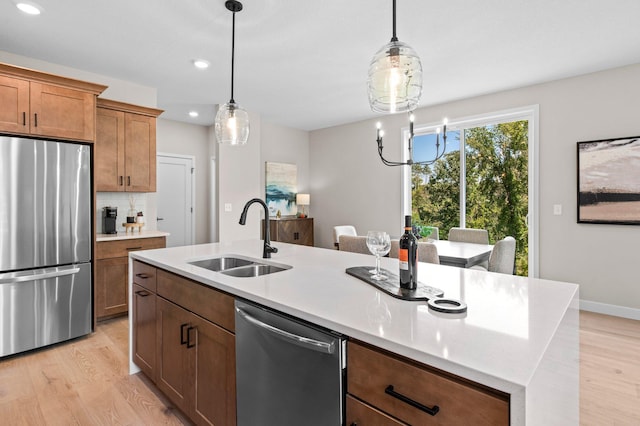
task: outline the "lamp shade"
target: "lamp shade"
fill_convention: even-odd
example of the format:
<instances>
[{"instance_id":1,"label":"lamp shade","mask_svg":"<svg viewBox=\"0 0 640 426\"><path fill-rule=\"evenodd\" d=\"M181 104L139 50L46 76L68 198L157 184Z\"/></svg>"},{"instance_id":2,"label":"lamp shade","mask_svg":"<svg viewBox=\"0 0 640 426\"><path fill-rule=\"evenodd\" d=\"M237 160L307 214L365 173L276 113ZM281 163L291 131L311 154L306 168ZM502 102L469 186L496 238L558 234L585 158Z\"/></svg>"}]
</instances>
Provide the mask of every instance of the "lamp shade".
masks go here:
<instances>
[{"instance_id":1,"label":"lamp shade","mask_svg":"<svg viewBox=\"0 0 640 426\"><path fill-rule=\"evenodd\" d=\"M367 83L370 107L373 111L383 113L394 113L414 110L418 105L422 91L422 68L420 59L414 50L403 42L393 40L381 48L374 56L370 64Z\"/></svg>"},{"instance_id":2,"label":"lamp shade","mask_svg":"<svg viewBox=\"0 0 640 426\"><path fill-rule=\"evenodd\" d=\"M221 106L218 110L215 120L215 135L218 142L222 144L235 145L243 145L247 143L250 131L249 120L248 113L235 102L229 102Z\"/></svg>"},{"instance_id":3,"label":"lamp shade","mask_svg":"<svg viewBox=\"0 0 640 426\"><path fill-rule=\"evenodd\" d=\"M296 204L299 205L309 205L310 203L310 196L311 195L307 194L298 193L296 196Z\"/></svg>"}]
</instances>

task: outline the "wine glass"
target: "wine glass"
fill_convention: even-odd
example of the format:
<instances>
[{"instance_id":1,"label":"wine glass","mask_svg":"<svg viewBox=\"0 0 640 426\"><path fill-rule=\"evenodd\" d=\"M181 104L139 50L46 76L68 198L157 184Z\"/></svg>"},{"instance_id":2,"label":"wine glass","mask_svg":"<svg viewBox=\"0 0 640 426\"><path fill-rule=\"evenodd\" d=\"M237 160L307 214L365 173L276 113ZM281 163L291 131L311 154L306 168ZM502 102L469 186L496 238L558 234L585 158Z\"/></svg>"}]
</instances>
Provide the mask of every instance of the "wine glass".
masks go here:
<instances>
[{"instance_id":1,"label":"wine glass","mask_svg":"<svg viewBox=\"0 0 640 426\"><path fill-rule=\"evenodd\" d=\"M386 279L385 275L381 273L380 262L380 257L387 254L390 250L390 237L385 231L368 231L366 243L370 252L376 256L376 267L371 279L380 280Z\"/></svg>"}]
</instances>

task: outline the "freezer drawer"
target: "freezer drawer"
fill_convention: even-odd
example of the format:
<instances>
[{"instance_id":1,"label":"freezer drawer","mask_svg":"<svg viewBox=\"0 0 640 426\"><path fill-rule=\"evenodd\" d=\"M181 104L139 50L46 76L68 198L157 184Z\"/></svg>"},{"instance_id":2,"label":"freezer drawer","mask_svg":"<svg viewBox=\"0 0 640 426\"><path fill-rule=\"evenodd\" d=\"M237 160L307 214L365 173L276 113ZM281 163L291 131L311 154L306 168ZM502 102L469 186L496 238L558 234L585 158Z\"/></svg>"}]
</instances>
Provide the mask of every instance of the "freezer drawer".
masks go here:
<instances>
[{"instance_id":1,"label":"freezer drawer","mask_svg":"<svg viewBox=\"0 0 640 426\"><path fill-rule=\"evenodd\" d=\"M73 265L0 274L0 356L6 356L67 340L87 334L92 331L91 288L91 263Z\"/></svg>"}]
</instances>

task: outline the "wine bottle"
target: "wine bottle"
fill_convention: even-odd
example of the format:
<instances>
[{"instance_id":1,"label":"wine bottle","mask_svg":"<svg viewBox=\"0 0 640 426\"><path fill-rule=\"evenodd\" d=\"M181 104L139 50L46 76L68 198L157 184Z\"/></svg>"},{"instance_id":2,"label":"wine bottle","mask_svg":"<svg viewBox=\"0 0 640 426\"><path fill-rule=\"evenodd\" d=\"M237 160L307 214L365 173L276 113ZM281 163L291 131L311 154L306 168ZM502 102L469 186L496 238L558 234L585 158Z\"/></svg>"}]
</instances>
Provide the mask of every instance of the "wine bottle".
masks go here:
<instances>
[{"instance_id":1,"label":"wine bottle","mask_svg":"<svg viewBox=\"0 0 640 426\"><path fill-rule=\"evenodd\" d=\"M411 216L407 215L405 218L405 231L399 241L399 255L398 253L399 263L400 287L404 289L412 290L416 289L418 280L417 275L417 241L412 231Z\"/></svg>"}]
</instances>

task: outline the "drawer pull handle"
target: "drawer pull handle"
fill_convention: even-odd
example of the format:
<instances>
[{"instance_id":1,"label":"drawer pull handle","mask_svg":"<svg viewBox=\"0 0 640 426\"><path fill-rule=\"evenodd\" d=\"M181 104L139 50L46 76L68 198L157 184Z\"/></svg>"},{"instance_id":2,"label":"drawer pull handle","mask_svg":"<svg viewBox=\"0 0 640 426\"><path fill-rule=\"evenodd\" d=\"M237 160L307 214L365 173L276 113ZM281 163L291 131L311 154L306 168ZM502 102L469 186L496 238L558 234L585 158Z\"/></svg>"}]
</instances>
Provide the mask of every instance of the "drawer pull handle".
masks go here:
<instances>
[{"instance_id":1,"label":"drawer pull handle","mask_svg":"<svg viewBox=\"0 0 640 426\"><path fill-rule=\"evenodd\" d=\"M135 250L139 250L143 248L142 246L137 246L139 247L130 247L125 249L129 251Z\"/></svg>"},{"instance_id":2,"label":"drawer pull handle","mask_svg":"<svg viewBox=\"0 0 640 426\"><path fill-rule=\"evenodd\" d=\"M144 290L139 290L141 291L137 291L134 293L142 297L146 297L150 295L150 293L149 292Z\"/></svg>"},{"instance_id":3,"label":"drawer pull handle","mask_svg":"<svg viewBox=\"0 0 640 426\"><path fill-rule=\"evenodd\" d=\"M426 406L407 397L401 394L394 391L393 385L389 385L385 390L385 393L390 395L418 409L431 415L431 416L435 416L439 411L439 407L435 404L432 408Z\"/></svg>"},{"instance_id":4,"label":"drawer pull handle","mask_svg":"<svg viewBox=\"0 0 640 426\"><path fill-rule=\"evenodd\" d=\"M183 345L189 343L187 342L188 336L185 339L185 334L184 332L186 327L187 327L190 325L187 323L181 325L180 340L180 344Z\"/></svg>"},{"instance_id":5,"label":"drawer pull handle","mask_svg":"<svg viewBox=\"0 0 640 426\"><path fill-rule=\"evenodd\" d=\"M150 278L150 275L149 275L145 273L140 273L136 274L136 277L143 278L141 279L146 279Z\"/></svg>"},{"instance_id":6,"label":"drawer pull handle","mask_svg":"<svg viewBox=\"0 0 640 426\"><path fill-rule=\"evenodd\" d=\"M195 346L195 342L194 344L191 344L191 331L197 328L195 327L191 326L187 328L187 348L191 348Z\"/></svg>"}]
</instances>

